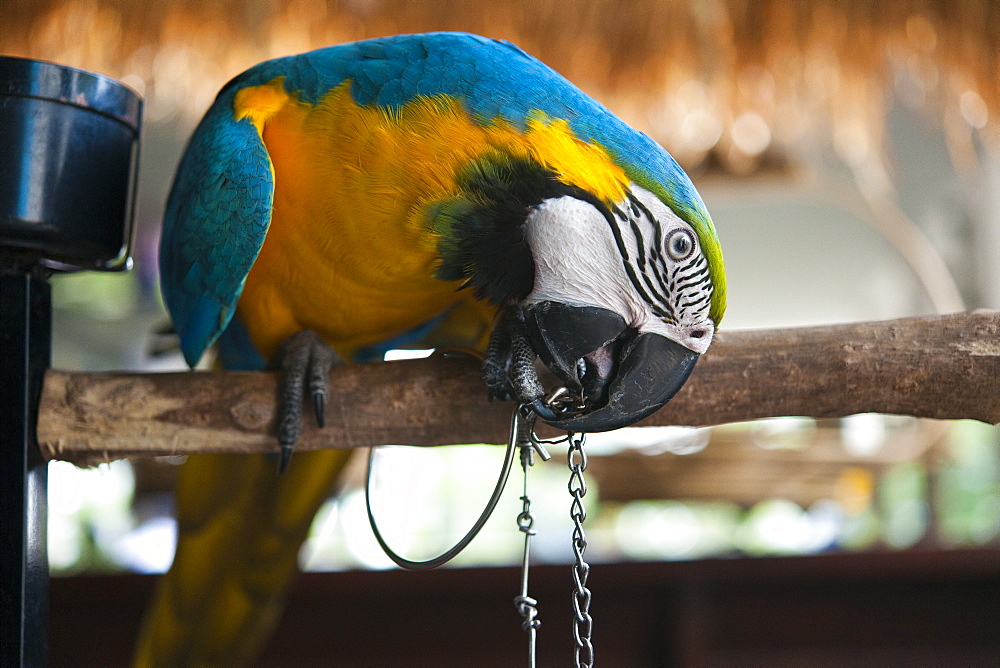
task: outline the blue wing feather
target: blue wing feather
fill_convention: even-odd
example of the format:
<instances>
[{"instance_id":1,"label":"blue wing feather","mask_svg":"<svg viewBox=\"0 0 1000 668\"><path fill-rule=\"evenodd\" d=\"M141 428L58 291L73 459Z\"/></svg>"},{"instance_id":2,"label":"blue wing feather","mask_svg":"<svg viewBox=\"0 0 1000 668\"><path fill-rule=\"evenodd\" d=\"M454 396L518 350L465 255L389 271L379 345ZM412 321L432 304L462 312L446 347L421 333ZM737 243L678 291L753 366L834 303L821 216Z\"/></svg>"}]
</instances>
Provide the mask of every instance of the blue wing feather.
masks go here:
<instances>
[{"instance_id":1,"label":"blue wing feather","mask_svg":"<svg viewBox=\"0 0 1000 668\"><path fill-rule=\"evenodd\" d=\"M260 250L270 222L273 185L270 160L256 129L247 121L235 121L232 112L232 89L221 94L192 137L179 167L166 208L160 255L162 292L178 333L186 360L192 367L225 328L232 316L247 275Z\"/></svg>"}]
</instances>

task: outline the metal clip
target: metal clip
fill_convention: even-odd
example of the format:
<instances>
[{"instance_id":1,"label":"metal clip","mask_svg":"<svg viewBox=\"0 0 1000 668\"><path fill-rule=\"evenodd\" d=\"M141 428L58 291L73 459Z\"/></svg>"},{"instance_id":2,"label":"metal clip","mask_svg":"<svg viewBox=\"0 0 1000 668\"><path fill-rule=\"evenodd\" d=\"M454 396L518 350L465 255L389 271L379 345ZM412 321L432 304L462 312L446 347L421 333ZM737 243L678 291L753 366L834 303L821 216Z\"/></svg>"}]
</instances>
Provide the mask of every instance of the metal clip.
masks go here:
<instances>
[{"instance_id":1,"label":"metal clip","mask_svg":"<svg viewBox=\"0 0 1000 668\"><path fill-rule=\"evenodd\" d=\"M535 432L535 426L537 415L529 404L521 404L514 413L512 429L515 435L515 445L521 448L522 466L525 466L525 457L528 457L527 466L534 465L533 454L537 453L543 461L548 461L552 458Z\"/></svg>"}]
</instances>

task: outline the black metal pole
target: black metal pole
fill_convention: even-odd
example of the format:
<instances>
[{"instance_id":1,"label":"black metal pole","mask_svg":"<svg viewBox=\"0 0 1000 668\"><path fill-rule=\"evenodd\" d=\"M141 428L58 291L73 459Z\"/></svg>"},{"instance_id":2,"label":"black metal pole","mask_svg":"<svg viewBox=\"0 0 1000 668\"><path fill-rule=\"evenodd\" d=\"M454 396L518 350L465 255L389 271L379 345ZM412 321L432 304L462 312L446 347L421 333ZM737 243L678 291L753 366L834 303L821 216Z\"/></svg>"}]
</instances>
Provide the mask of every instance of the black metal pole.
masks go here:
<instances>
[{"instance_id":1,"label":"black metal pole","mask_svg":"<svg viewBox=\"0 0 1000 668\"><path fill-rule=\"evenodd\" d=\"M45 372L51 361L51 272L79 269L118 270L127 268L133 218L142 100L134 91L108 77L42 61L0 55L0 668L45 666L47 659L48 588L47 533L47 467L36 444L37 408Z\"/></svg>"},{"instance_id":2,"label":"black metal pole","mask_svg":"<svg viewBox=\"0 0 1000 668\"><path fill-rule=\"evenodd\" d=\"M0 266L0 524L4 527L0 531L0 666L45 666L47 657L48 571L46 536L47 502L47 466L40 454L34 437L38 402L45 370L49 367L51 354L51 288L42 268L23 269Z\"/></svg>"}]
</instances>

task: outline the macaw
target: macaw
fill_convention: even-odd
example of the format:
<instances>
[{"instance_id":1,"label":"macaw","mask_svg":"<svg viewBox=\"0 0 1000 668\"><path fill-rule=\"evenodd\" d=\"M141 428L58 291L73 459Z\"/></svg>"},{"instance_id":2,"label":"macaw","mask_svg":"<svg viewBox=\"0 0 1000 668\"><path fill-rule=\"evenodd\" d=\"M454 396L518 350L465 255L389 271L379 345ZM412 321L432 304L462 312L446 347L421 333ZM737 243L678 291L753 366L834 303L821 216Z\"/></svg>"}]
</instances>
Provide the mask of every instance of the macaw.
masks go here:
<instances>
[{"instance_id":1,"label":"macaw","mask_svg":"<svg viewBox=\"0 0 1000 668\"><path fill-rule=\"evenodd\" d=\"M483 377L491 395L531 406L544 421L569 431L602 431L631 424L661 407L682 386L699 355L706 351L725 309L725 277L720 246L711 218L690 179L667 152L541 62L507 42L461 33L436 33L372 39L264 62L239 75L224 87L194 133L181 160L166 208L160 255L162 292L188 363L194 366L213 343L226 369L261 369L275 359L284 372L279 434L283 474L263 456L192 455L182 469L177 492L179 538L174 564L159 586L137 646L136 665L229 664L250 660L276 619L311 521L347 459L343 451L302 452L289 459L301 423L303 397L312 395L317 420L323 420L326 375L332 363L378 358L386 348L409 344L471 346L484 352ZM569 404L552 403L536 373L537 357L575 397Z\"/></svg>"}]
</instances>

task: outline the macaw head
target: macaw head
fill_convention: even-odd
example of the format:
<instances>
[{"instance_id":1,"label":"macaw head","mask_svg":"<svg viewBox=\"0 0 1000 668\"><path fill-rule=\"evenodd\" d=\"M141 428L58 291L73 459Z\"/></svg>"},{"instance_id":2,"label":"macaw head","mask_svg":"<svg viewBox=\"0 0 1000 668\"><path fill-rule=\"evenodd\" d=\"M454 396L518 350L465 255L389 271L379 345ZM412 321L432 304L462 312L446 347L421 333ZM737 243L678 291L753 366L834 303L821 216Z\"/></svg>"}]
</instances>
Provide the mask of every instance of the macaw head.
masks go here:
<instances>
[{"instance_id":1,"label":"macaw head","mask_svg":"<svg viewBox=\"0 0 1000 668\"><path fill-rule=\"evenodd\" d=\"M529 160L506 158L476 165L462 179L463 196L434 211L439 222L442 278L464 279L466 286L505 308L494 333L483 371L495 396L513 395L518 402L530 404L544 421L563 430L587 432L604 431L630 425L662 407L684 384L700 355L707 351L725 307L725 282L718 239L704 206L685 176L693 197L683 202L629 181L611 201ZM525 343L570 392L574 402L551 404L532 369L523 364Z\"/></svg>"}]
</instances>

